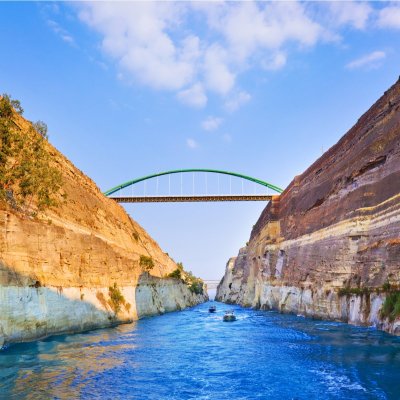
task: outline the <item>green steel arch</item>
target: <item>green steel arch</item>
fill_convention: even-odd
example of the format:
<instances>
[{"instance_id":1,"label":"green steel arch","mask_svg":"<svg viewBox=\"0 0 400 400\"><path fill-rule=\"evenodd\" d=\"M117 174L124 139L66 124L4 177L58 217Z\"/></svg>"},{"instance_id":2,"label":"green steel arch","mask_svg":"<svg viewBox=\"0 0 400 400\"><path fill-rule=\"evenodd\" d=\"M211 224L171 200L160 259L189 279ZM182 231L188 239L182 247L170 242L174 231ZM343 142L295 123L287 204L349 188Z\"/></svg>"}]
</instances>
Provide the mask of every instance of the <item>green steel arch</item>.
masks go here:
<instances>
[{"instance_id":1,"label":"green steel arch","mask_svg":"<svg viewBox=\"0 0 400 400\"><path fill-rule=\"evenodd\" d=\"M265 187L267 187L279 193L282 193L283 189L264 181L252 177L237 173L219 170L207 169L183 169L179 170L174 170L162 172L146 176L133 180L123 183L112 188L103 193L108 196L122 189L140 182L161 176L174 174L179 173L202 172L214 173L219 174L223 174L238 177L250 181L254 182Z\"/></svg>"}]
</instances>

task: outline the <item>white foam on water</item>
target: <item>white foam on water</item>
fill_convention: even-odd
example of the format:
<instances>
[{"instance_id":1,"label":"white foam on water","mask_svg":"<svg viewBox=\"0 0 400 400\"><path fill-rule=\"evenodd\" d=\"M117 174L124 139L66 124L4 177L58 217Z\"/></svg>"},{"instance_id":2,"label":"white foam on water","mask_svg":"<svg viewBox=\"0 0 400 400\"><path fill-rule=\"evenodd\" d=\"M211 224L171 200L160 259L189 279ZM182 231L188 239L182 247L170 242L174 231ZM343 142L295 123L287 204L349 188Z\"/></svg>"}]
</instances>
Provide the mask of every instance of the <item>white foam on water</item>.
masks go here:
<instances>
[{"instance_id":1,"label":"white foam on water","mask_svg":"<svg viewBox=\"0 0 400 400\"><path fill-rule=\"evenodd\" d=\"M367 389L362 386L359 382L352 381L348 376L342 375L335 372L324 369L325 370L311 370L310 372L314 373L319 376L327 387L327 390L332 393L337 393L343 390L367 392Z\"/></svg>"}]
</instances>

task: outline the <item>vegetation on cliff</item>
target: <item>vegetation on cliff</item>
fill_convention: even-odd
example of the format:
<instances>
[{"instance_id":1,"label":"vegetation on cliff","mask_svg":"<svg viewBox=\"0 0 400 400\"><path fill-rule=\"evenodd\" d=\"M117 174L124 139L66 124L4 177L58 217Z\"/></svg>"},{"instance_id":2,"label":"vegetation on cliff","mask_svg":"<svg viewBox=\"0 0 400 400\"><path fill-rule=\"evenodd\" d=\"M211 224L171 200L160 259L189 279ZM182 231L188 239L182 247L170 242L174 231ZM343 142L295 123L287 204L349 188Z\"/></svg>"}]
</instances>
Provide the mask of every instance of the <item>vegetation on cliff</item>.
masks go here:
<instances>
[{"instance_id":1,"label":"vegetation on cliff","mask_svg":"<svg viewBox=\"0 0 400 400\"><path fill-rule=\"evenodd\" d=\"M386 298L381 310L381 317L386 318L387 318L392 322L399 317L400 317L400 291L395 291L390 293L389 293Z\"/></svg>"},{"instance_id":2,"label":"vegetation on cliff","mask_svg":"<svg viewBox=\"0 0 400 400\"><path fill-rule=\"evenodd\" d=\"M167 277L175 279L180 279L178 280L182 279L182 273L181 269L178 268L176 269L172 272L167 275Z\"/></svg>"},{"instance_id":3,"label":"vegetation on cliff","mask_svg":"<svg viewBox=\"0 0 400 400\"><path fill-rule=\"evenodd\" d=\"M398 287L392 286L388 281L384 286L387 295L381 309L381 318L388 318L391 323L396 319L400 317L400 291Z\"/></svg>"},{"instance_id":4,"label":"vegetation on cliff","mask_svg":"<svg viewBox=\"0 0 400 400\"><path fill-rule=\"evenodd\" d=\"M177 268L172 272L167 275L167 277L171 278L178 279L182 280L182 273L184 272L184 268L182 263L180 262L177 263Z\"/></svg>"},{"instance_id":5,"label":"vegetation on cliff","mask_svg":"<svg viewBox=\"0 0 400 400\"><path fill-rule=\"evenodd\" d=\"M41 121L29 125L27 129L18 122L16 113L22 114L23 110L19 101L13 100L7 95L2 95L0 99L0 199L9 203L12 207L26 212L31 210L34 204L40 209L56 205L56 196L61 186L61 173L51 165L51 157L46 146L47 136L47 125Z\"/></svg>"},{"instance_id":6,"label":"vegetation on cliff","mask_svg":"<svg viewBox=\"0 0 400 400\"><path fill-rule=\"evenodd\" d=\"M185 272L182 262L178 262L177 267L174 271L167 275L167 277L180 280L187 285L190 291L198 295L204 293L204 284L203 280L199 278L194 276L191 271Z\"/></svg>"},{"instance_id":7,"label":"vegetation on cliff","mask_svg":"<svg viewBox=\"0 0 400 400\"><path fill-rule=\"evenodd\" d=\"M190 291L195 294L198 295L202 295L204 292L204 282L199 278L195 278L193 281L192 280L188 286Z\"/></svg>"},{"instance_id":8,"label":"vegetation on cliff","mask_svg":"<svg viewBox=\"0 0 400 400\"><path fill-rule=\"evenodd\" d=\"M400 290L398 290L398 286L390 284L387 280L381 287L377 287L373 288L369 287L343 287L338 290L338 296L349 296L354 295L359 296L370 295L373 293L378 293L376 294L385 293L386 295L385 300L383 304L381 309L380 314L382 318L388 318L391 323L400 316Z\"/></svg>"},{"instance_id":9,"label":"vegetation on cliff","mask_svg":"<svg viewBox=\"0 0 400 400\"><path fill-rule=\"evenodd\" d=\"M142 255L141 254L139 263L140 265L144 270L144 271L148 272L153 269L154 265L154 261L153 261L152 257Z\"/></svg>"},{"instance_id":10,"label":"vegetation on cliff","mask_svg":"<svg viewBox=\"0 0 400 400\"><path fill-rule=\"evenodd\" d=\"M352 295L356 295L360 296L369 294L374 291L378 291L380 289L378 288L374 289L376 288L360 287L343 287L338 290L338 294L340 297L345 296Z\"/></svg>"},{"instance_id":11,"label":"vegetation on cliff","mask_svg":"<svg viewBox=\"0 0 400 400\"><path fill-rule=\"evenodd\" d=\"M109 287L110 305L115 313L117 315L121 308L122 307L120 306L125 304L125 299L122 294L116 283L114 281L114 285Z\"/></svg>"}]
</instances>

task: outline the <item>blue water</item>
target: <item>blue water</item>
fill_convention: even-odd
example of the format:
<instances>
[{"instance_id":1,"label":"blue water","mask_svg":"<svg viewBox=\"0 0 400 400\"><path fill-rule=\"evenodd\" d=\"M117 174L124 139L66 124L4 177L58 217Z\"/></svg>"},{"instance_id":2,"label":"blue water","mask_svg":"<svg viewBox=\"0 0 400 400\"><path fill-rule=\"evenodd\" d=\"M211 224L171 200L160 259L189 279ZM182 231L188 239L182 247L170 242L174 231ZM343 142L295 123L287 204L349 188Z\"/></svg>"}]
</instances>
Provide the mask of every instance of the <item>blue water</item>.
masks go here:
<instances>
[{"instance_id":1,"label":"blue water","mask_svg":"<svg viewBox=\"0 0 400 400\"><path fill-rule=\"evenodd\" d=\"M216 302L218 313L208 314L208 303L188 310L145 319L132 324L75 335L56 336L38 342L14 345L0 352L0 399L7 399L265 399L400 399L400 339L372 329L352 327L344 324L311 320L300 317L233 307ZM222 322L223 311L229 308L234 308L239 319L235 322Z\"/></svg>"}]
</instances>

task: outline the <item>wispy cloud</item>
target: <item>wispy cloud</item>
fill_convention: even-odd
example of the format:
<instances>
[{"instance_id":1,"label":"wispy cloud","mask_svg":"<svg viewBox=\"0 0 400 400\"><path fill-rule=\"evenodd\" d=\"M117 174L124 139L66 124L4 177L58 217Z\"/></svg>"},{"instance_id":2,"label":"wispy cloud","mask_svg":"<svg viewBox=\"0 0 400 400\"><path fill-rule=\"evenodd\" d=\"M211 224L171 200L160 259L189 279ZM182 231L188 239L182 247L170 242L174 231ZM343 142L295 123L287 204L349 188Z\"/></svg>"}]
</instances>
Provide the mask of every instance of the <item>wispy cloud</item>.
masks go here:
<instances>
[{"instance_id":1,"label":"wispy cloud","mask_svg":"<svg viewBox=\"0 0 400 400\"><path fill-rule=\"evenodd\" d=\"M187 146L191 149L195 149L199 147L198 143L193 139L191 138L187 138L186 141Z\"/></svg>"},{"instance_id":2,"label":"wispy cloud","mask_svg":"<svg viewBox=\"0 0 400 400\"><path fill-rule=\"evenodd\" d=\"M214 44L207 49L204 56L204 73L206 85L210 90L222 95L228 94L234 86L236 77L229 66L228 55L227 51L220 46Z\"/></svg>"},{"instance_id":3,"label":"wispy cloud","mask_svg":"<svg viewBox=\"0 0 400 400\"><path fill-rule=\"evenodd\" d=\"M349 25L357 29L366 29L368 21L373 12L373 8L371 6L368 2L351 1L347 0L348 1L334 1L326 2L326 5L329 9L329 17L332 25L340 26L345 25Z\"/></svg>"},{"instance_id":4,"label":"wispy cloud","mask_svg":"<svg viewBox=\"0 0 400 400\"><path fill-rule=\"evenodd\" d=\"M181 102L192 107L196 108L200 108L204 107L207 103L207 97L204 91L203 87L200 83L196 83L191 87L182 91L178 92L177 97Z\"/></svg>"},{"instance_id":5,"label":"wispy cloud","mask_svg":"<svg viewBox=\"0 0 400 400\"><path fill-rule=\"evenodd\" d=\"M277 53L270 56L263 60L261 64L264 69L273 71L278 70L282 68L286 65L287 57L285 56L287 55L282 52L277 52Z\"/></svg>"},{"instance_id":6,"label":"wispy cloud","mask_svg":"<svg viewBox=\"0 0 400 400\"><path fill-rule=\"evenodd\" d=\"M244 91L239 91L239 92L235 94L231 97L225 102L225 107L227 111L232 112L236 111L239 108L245 104L251 99L251 95L248 93Z\"/></svg>"},{"instance_id":7,"label":"wispy cloud","mask_svg":"<svg viewBox=\"0 0 400 400\"><path fill-rule=\"evenodd\" d=\"M346 68L352 70L352 69L367 68L375 68L379 67L382 63L382 62L386 57L386 53L383 51L375 51L371 53L363 56L350 62L346 65Z\"/></svg>"},{"instance_id":8,"label":"wispy cloud","mask_svg":"<svg viewBox=\"0 0 400 400\"><path fill-rule=\"evenodd\" d=\"M389 6L384 8L379 12L378 21L378 26L382 27L383 28L389 28L400 29L400 6L398 5L392 5L394 6Z\"/></svg>"},{"instance_id":9,"label":"wispy cloud","mask_svg":"<svg viewBox=\"0 0 400 400\"><path fill-rule=\"evenodd\" d=\"M203 120L201 124L201 125L204 130L209 131L213 131L219 128L219 127L223 121L222 119L217 117L210 116Z\"/></svg>"},{"instance_id":10,"label":"wispy cloud","mask_svg":"<svg viewBox=\"0 0 400 400\"><path fill-rule=\"evenodd\" d=\"M47 23L54 32L65 42L71 45L76 45L74 38L70 34L70 33L59 25L56 21L52 20L48 20Z\"/></svg>"}]
</instances>

